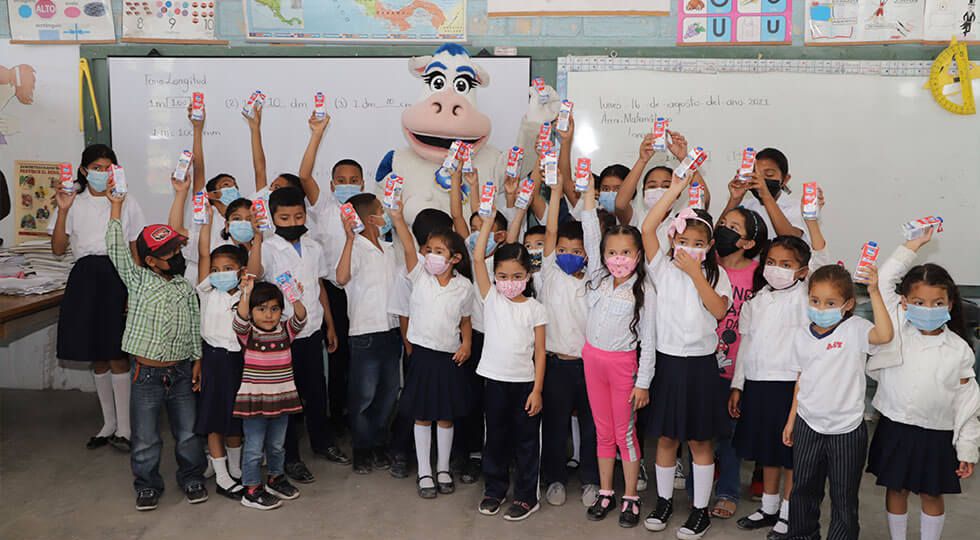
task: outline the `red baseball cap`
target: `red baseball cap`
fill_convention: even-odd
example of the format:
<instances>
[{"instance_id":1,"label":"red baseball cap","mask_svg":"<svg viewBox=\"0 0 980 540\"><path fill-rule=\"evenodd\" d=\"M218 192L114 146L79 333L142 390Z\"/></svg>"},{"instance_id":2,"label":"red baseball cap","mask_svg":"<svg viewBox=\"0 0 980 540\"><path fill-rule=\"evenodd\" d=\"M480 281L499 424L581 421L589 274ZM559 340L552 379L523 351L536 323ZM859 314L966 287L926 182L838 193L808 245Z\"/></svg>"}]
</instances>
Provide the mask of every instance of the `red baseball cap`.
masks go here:
<instances>
[{"instance_id":1,"label":"red baseball cap","mask_svg":"<svg viewBox=\"0 0 980 540\"><path fill-rule=\"evenodd\" d=\"M139 240L146 246L147 254L154 256L167 253L178 249L187 241L187 237L180 234L171 227L164 224L156 224L144 227L141 233Z\"/></svg>"}]
</instances>

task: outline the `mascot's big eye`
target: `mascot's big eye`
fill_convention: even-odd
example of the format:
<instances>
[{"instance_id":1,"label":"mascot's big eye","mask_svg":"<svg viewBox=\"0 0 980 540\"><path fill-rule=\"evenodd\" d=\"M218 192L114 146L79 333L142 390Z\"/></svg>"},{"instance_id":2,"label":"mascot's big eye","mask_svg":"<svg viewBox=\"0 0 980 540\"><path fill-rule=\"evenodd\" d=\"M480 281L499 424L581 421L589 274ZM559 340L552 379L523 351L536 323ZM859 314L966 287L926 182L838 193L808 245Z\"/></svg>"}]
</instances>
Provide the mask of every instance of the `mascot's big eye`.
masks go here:
<instances>
[{"instance_id":1,"label":"mascot's big eye","mask_svg":"<svg viewBox=\"0 0 980 540\"><path fill-rule=\"evenodd\" d=\"M440 91L444 89L446 84L446 80L445 76L439 73L437 73L429 76L427 81L428 85L431 90L436 92Z\"/></svg>"},{"instance_id":2,"label":"mascot's big eye","mask_svg":"<svg viewBox=\"0 0 980 540\"><path fill-rule=\"evenodd\" d=\"M469 77L463 76L458 76L454 81L454 87L456 92L460 94L467 94L475 85L473 81Z\"/></svg>"}]
</instances>

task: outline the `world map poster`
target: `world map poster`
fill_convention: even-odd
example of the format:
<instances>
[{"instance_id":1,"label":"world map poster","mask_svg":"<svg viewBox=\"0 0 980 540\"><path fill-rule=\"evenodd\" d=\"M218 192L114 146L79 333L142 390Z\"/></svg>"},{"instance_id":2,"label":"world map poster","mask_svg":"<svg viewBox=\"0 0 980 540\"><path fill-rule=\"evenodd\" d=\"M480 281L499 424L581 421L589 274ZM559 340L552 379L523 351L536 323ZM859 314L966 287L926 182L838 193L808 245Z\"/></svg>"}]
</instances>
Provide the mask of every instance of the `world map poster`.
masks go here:
<instances>
[{"instance_id":1,"label":"world map poster","mask_svg":"<svg viewBox=\"0 0 980 540\"><path fill-rule=\"evenodd\" d=\"M452 41L461 42L466 40L466 0L243 0L248 40L278 42L404 42L427 43Z\"/></svg>"}]
</instances>

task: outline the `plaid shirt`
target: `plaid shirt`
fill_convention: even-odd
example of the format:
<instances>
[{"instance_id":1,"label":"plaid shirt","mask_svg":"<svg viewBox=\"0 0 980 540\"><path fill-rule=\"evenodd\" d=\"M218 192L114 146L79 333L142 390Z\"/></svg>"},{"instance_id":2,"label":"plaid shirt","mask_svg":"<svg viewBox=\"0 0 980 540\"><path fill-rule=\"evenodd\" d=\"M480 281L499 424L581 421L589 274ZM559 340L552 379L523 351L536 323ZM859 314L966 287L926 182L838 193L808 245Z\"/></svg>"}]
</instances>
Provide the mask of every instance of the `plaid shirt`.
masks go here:
<instances>
[{"instance_id":1,"label":"plaid shirt","mask_svg":"<svg viewBox=\"0 0 980 540\"><path fill-rule=\"evenodd\" d=\"M112 219L109 223L106 233L106 243L109 257L128 291L128 312L126 326L122 341L122 350L133 355L160 362L177 362L189 359L198 360L201 356L200 323L200 310L196 294L189 282L182 276L175 277L168 281L147 268L138 266L134 263L128 243L123 240L121 221Z\"/></svg>"}]
</instances>

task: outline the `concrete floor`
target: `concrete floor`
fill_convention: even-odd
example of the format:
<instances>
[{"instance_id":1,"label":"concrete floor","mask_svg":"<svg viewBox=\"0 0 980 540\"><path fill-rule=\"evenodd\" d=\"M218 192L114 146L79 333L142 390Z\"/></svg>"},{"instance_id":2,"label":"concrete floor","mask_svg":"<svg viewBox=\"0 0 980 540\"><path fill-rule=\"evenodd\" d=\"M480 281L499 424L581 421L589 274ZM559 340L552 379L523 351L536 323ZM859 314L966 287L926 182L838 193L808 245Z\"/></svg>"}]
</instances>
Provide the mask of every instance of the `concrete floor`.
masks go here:
<instances>
[{"instance_id":1,"label":"concrete floor","mask_svg":"<svg viewBox=\"0 0 980 540\"><path fill-rule=\"evenodd\" d=\"M686 510L677 513L666 533L652 534L641 527L624 531L617 526L615 515L601 523L588 522L578 498L577 481L569 485L569 501L562 507L543 506L542 510L519 524L480 515L475 511L481 495L481 485L459 486L456 494L429 501L417 497L413 480L395 480L385 472L358 477L348 468L313 459L308 461L318 481L302 488L302 497L273 512L252 511L215 494L210 481L211 500L195 507L186 503L174 484L173 444L167 434L161 470L169 487L156 511L145 513L135 511L128 456L107 447L89 452L83 444L98 428L100 415L95 395L77 392L1 390L0 399L0 538L7 540L32 539L184 539L255 538L380 539L391 538L472 539L495 539L512 535L540 539L649 538L670 539L686 517ZM948 498L945 538L977 538L980 483L975 479L965 482L965 494ZM883 489L874 486L873 477L866 476L861 495L862 539L888 539L883 507ZM738 531L733 520L715 520L707 539L764 539L765 533ZM918 538L918 503L912 502L909 537ZM737 516L755 509L758 503L742 500ZM687 508L686 495L677 491L678 507ZM653 484L645 496L648 501L655 493ZM647 502L643 515L651 509Z\"/></svg>"}]
</instances>

